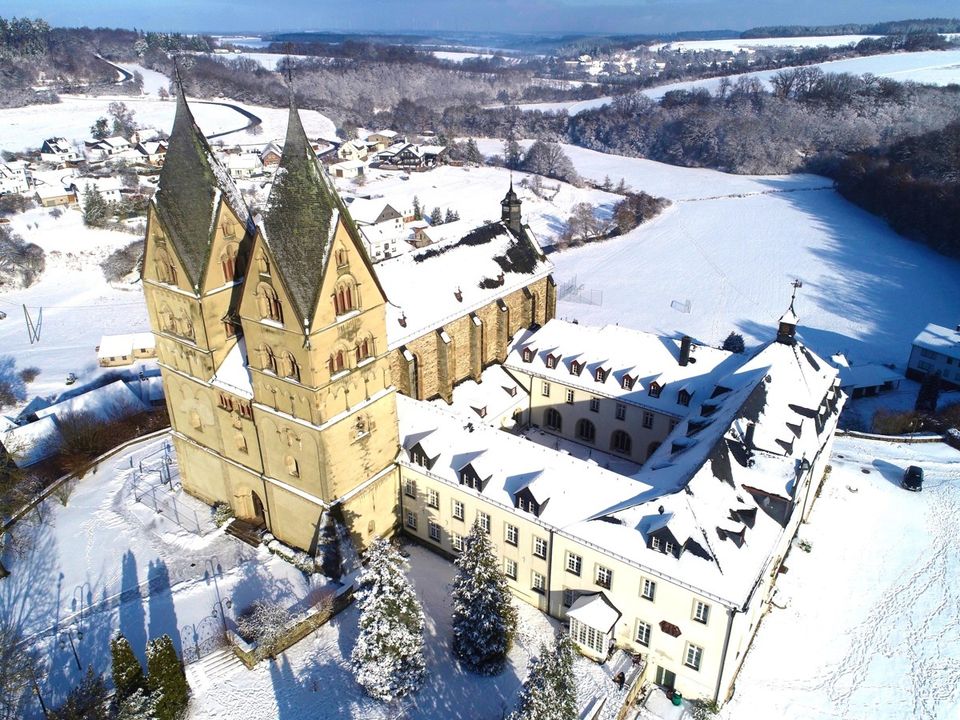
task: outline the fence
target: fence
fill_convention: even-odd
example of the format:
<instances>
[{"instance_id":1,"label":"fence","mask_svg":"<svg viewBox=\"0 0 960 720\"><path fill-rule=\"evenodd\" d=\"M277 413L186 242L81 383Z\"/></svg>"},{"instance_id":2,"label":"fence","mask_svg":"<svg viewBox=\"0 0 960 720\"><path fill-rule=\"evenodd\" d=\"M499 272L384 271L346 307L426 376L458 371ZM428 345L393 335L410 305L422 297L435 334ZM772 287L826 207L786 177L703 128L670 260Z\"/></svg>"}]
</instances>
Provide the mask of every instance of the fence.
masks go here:
<instances>
[{"instance_id":1,"label":"fence","mask_svg":"<svg viewBox=\"0 0 960 720\"><path fill-rule=\"evenodd\" d=\"M572 278L559 282L557 290L557 299L560 301L573 302L583 304L599 306L603 306L603 290L599 290L588 288L583 284L578 284L578 276L574 275Z\"/></svg>"},{"instance_id":2,"label":"fence","mask_svg":"<svg viewBox=\"0 0 960 720\"><path fill-rule=\"evenodd\" d=\"M185 530L200 536L208 534L213 528L209 522L202 522L198 510L180 499L181 487L178 468L173 459L170 443L165 443L164 447L140 459L137 467L134 471L132 485L135 501L150 507L158 514L163 514Z\"/></svg>"}]
</instances>

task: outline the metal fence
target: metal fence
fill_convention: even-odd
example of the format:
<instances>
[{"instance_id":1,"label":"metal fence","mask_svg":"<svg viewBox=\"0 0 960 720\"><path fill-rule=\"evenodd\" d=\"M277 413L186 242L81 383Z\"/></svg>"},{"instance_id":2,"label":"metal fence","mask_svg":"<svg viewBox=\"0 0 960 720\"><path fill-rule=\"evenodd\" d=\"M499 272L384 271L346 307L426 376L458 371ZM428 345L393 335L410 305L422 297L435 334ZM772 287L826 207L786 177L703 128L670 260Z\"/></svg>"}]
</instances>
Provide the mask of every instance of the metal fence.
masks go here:
<instances>
[{"instance_id":1,"label":"metal fence","mask_svg":"<svg viewBox=\"0 0 960 720\"><path fill-rule=\"evenodd\" d=\"M203 536L209 533L212 528L210 522L202 522L196 507L184 502L181 497L181 485L179 481L179 471L173 457L172 448L169 443L165 443L163 448L142 457L134 470L133 485L134 499L138 502L146 505L159 514L163 514L185 530Z\"/></svg>"},{"instance_id":2,"label":"metal fence","mask_svg":"<svg viewBox=\"0 0 960 720\"><path fill-rule=\"evenodd\" d=\"M583 304L599 306L603 306L603 290L588 288L583 284L578 283L578 276L574 275L573 277L559 282L557 290L557 299L561 301L572 302Z\"/></svg>"}]
</instances>

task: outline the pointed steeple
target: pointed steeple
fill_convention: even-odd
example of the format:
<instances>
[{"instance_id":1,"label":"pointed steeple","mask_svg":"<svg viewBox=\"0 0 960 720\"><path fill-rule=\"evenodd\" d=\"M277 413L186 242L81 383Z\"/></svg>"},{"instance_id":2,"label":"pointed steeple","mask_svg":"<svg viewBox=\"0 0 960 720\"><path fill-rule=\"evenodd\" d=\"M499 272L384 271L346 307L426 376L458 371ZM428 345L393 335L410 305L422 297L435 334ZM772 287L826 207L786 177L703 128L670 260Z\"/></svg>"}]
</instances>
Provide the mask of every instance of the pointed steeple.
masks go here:
<instances>
[{"instance_id":1,"label":"pointed steeple","mask_svg":"<svg viewBox=\"0 0 960 720\"><path fill-rule=\"evenodd\" d=\"M501 202L502 213L501 219L514 233L519 235L522 229L521 216L521 202L513 189L512 176L511 171L509 191Z\"/></svg>"},{"instance_id":2,"label":"pointed steeple","mask_svg":"<svg viewBox=\"0 0 960 720\"><path fill-rule=\"evenodd\" d=\"M262 223L266 240L274 257L301 320L308 320L316 304L322 271L331 239L335 214L343 211L333 189L323 177L314 153L303 128L295 103L291 100L287 132L282 155L269 195Z\"/></svg>"},{"instance_id":3,"label":"pointed steeple","mask_svg":"<svg viewBox=\"0 0 960 720\"><path fill-rule=\"evenodd\" d=\"M154 201L157 212L175 247L193 286L200 285L206 263L212 232L212 217L221 194L225 192L232 198L240 198L228 174L217 162L205 138L197 125L187 104L178 72L176 78L176 113ZM246 207L235 207L233 211L241 213L241 220L246 220Z\"/></svg>"},{"instance_id":4,"label":"pointed steeple","mask_svg":"<svg viewBox=\"0 0 960 720\"><path fill-rule=\"evenodd\" d=\"M794 309L795 298L797 289L803 286L800 280L793 281L793 291L789 308L781 317L778 324L777 342L786 345L792 345L796 344L796 330L799 320Z\"/></svg>"}]
</instances>

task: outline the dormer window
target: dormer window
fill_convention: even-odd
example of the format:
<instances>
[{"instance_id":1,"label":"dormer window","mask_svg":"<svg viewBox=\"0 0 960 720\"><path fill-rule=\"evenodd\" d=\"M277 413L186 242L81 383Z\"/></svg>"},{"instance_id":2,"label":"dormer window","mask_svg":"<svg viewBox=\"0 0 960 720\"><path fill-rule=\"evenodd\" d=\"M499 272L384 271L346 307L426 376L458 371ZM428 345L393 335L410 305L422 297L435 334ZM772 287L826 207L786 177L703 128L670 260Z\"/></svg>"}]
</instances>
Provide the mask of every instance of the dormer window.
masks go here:
<instances>
[{"instance_id":1,"label":"dormer window","mask_svg":"<svg viewBox=\"0 0 960 720\"><path fill-rule=\"evenodd\" d=\"M529 363L533 361L536 351L534 348L526 347L522 351L522 358L525 363Z\"/></svg>"},{"instance_id":2,"label":"dormer window","mask_svg":"<svg viewBox=\"0 0 960 720\"><path fill-rule=\"evenodd\" d=\"M660 384L656 382L652 382L649 387L648 393L650 397L655 398L659 398L661 394L663 388Z\"/></svg>"},{"instance_id":3,"label":"dormer window","mask_svg":"<svg viewBox=\"0 0 960 720\"><path fill-rule=\"evenodd\" d=\"M651 539L651 543L650 548L656 551L661 551L661 542L659 536L653 536Z\"/></svg>"},{"instance_id":4,"label":"dormer window","mask_svg":"<svg viewBox=\"0 0 960 720\"><path fill-rule=\"evenodd\" d=\"M625 390L632 390L635 383L635 379L629 375L624 375L622 382L622 388Z\"/></svg>"},{"instance_id":5,"label":"dormer window","mask_svg":"<svg viewBox=\"0 0 960 720\"><path fill-rule=\"evenodd\" d=\"M583 370L584 364L575 360L571 362L570 368L571 374L579 376Z\"/></svg>"},{"instance_id":6,"label":"dormer window","mask_svg":"<svg viewBox=\"0 0 960 720\"><path fill-rule=\"evenodd\" d=\"M690 402L691 397L691 393L685 389L682 389L678 394L678 403L683 406L688 406Z\"/></svg>"},{"instance_id":7,"label":"dormer window","mask_svg":"<svg viewBox=\"0 0 960 720\"><path fill-rule=\"evenodd\" d=\"M485 486L490 477L484 479L480 477L471 464L466 464L459 472L460 483L479 492L483 492Z\"/></svg>"},{"instance_id":8,"label":"dormer window","mask_svg":"<svg viewBox=\"0 0 960 720\"><path fill-rule=\"evenodd\" d=\"M552 354L548 354L546 361L546 367L549 369L554 369L557 365L559 361L560 356Z\"/></svg>"},{"instance_id":9,"label":"dormer window","mask_svg":"<svg viewBox=\"0 0 960 720\"><path fill-rule=\"evenodd\" d=\"M595 372L595 380L598 382L605 382L607 375L608 371L602 368L598 368Z\"/></svg>"}]
</instances>

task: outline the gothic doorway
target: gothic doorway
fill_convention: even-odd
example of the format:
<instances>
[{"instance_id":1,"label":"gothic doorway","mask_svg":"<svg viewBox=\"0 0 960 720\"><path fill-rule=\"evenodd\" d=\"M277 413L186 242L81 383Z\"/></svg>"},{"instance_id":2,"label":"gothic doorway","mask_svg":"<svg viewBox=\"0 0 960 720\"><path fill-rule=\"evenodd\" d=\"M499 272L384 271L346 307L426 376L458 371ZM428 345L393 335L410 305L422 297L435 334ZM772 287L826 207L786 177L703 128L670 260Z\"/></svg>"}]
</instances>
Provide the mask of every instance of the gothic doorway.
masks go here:
<instances>
[{"instance_id":1,"label":"gothic doorway","mask_svg":"<svg viewBox=\"0 0 960 720\"><path fill-rule=\"evenodd\" d=\"M253 525L265 526L265 516L263 504L259 496L255 491L251 491L253 512L253 516L250 521Z\"/></svg>"}]
</instances>

